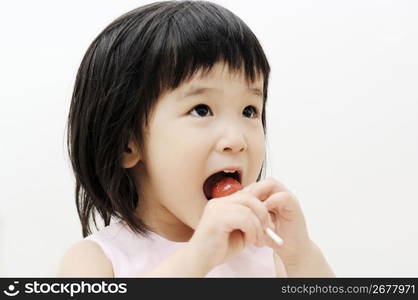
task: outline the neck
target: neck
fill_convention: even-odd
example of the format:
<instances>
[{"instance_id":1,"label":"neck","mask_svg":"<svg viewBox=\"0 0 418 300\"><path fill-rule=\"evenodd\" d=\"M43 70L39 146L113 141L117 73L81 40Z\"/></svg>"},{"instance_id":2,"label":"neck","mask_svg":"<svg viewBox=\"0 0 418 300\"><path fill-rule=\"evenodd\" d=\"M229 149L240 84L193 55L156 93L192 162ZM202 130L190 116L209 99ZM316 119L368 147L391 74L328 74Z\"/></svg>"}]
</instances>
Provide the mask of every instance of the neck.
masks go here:
<instances>
[{"instance_id":1,"label":"neck","mask_svg":"<svg viewBox=\"0 0 418 300\"><path fill-rule=\"evenodd\" d=\"M151 210L144 205L135 212L139 218L155 233L171 241L178 242L188 242L194 233L194 229L180 221L180 220L173 215L169 213L166 209L162 207L158 209L154 206Z\"/></svg>"},{"instance_id":2,"label":"neck","mask_svg":"<svg viewBox=\"0 0 418 300\"><path fill-rule=\"evenodd\" d=\"M155 197L158 197L158 193L154 192L152 185L149 181L146 170L141 162L133 168L132 175L136 183L138 196L141 199L137 206L136 213L137 217L141 219L153 232L171 241L178 242L186 242L190 240L195 230L183 222L160 203Z\"/></svg>"}]
</instances>

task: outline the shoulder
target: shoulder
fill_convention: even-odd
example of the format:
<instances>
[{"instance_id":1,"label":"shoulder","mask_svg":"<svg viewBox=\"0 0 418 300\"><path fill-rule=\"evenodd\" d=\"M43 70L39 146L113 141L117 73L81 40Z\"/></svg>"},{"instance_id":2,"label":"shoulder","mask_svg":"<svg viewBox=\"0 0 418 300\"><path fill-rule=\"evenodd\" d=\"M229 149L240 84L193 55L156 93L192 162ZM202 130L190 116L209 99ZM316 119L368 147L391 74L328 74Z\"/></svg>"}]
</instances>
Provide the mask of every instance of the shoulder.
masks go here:
<instances>
[{"instance_id":1,"label":"shoulder","mask_svg":"<svg viewBox=\"0 0 418 300\"><path fill-rule=\"evenodd\" d=\"M82 240L72 245L63 256L59 265L57 277L113 277L113 271L112 264L105 254L100 246L95 242L91 240Z\"/></svg>"}]
</instances>

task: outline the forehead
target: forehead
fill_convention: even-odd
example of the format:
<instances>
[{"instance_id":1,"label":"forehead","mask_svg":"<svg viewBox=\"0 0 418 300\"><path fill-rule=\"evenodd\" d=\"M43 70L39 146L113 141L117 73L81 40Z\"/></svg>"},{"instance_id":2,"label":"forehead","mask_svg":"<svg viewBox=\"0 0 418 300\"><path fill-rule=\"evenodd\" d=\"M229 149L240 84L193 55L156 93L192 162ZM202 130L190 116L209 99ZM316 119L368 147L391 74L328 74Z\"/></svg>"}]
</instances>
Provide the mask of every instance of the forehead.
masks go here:
<instances>
[{"instance_id":1,"label":"forehead","mask_svg":"<svg viewBox=\"0 0 418 300\"><path fill-rule=\"evenodd\" d=\"M231 71L226 65L218 63L207 72L200 70L188 81L179 86L179 95L183 98L189 97L201 94L214 93L243 93L258 97L263 98L263 85L264 81L261 75L255 78L254 82L247 80L243 71Z\"/></svg>"},{"instance_id":2,"label":"forehead","mask_svg":"<svg viewBox=\"0 0 418 300\"><path fill-rule=\"evenodd\" d=\"M208 85L198 85L194 84L196 85L191 85L184 89L183 93L181 93L182 98L186 98L202 94L208 94L212 93L213 94L225 92L222 89L222 88L214 86ZM263 92L261 88L255 87L247 86L249 87L239 90L243 93L250 94L250 95L258 97L262 99L263 97Z\"/></svg>"}]
</instances>

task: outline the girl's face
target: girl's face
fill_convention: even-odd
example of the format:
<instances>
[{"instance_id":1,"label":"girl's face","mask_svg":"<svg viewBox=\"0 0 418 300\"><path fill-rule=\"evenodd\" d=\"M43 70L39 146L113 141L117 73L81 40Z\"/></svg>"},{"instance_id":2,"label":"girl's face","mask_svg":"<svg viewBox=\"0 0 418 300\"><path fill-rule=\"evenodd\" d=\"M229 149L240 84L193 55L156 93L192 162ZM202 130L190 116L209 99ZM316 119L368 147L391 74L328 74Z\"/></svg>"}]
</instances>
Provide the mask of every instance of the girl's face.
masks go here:
<instances>
[{"instance_id":1,"label":"girl's face","mask_svg":"<svg viewBox=\"0 0 418 300\"><path fill-rule=\"evenodd\" d=\"M263 105L263 78L248 86L243 74L230 74L226 65L217 63L209 74L202 78L200 72L188 82L160 97L150 118L149 126L145 129L144 152L140 158L141 162L132 169L139 191L140 203L137 214L156 232L173 240L186 240L190 237L197 225L207 202L203 189L204 182L213 173L231 166L239 166L242 170L242 187L255 182L261 170L265 152L265 139L261 116Z\"/></svg>"}]
</instances>

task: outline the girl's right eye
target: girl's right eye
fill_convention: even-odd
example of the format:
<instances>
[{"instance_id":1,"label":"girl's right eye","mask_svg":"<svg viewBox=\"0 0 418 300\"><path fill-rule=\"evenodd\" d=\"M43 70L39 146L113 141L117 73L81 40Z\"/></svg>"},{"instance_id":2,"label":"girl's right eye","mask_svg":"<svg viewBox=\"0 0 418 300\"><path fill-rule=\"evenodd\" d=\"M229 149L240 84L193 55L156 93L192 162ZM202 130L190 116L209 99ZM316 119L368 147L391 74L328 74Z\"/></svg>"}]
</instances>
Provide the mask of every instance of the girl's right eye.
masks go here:
<instances>
[{"instance_id":1,"label":"girl's right eye","mask_svg":"<svg viewBox=\"0 0 418 300\"><path fill-rule=\"evenodd\" d=\"M196 106L191 110L190 109L190 113L194 111L196 111L198 115L198 116L205 117L206 115L206 111L211 109L209 108L210 107L204 104L200 104Z\"/></svg>"}]
</instances>

